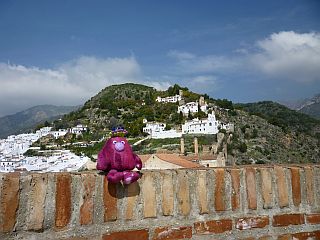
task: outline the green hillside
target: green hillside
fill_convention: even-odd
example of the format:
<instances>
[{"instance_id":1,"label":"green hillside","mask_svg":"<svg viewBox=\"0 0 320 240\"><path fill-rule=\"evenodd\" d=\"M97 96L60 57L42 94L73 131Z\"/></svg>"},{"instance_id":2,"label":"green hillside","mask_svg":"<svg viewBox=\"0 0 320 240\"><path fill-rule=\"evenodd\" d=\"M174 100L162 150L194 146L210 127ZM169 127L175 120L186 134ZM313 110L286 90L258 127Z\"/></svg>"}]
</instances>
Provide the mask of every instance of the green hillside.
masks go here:
<instances>
[{"instance_id":1,"label":"green hillside","mask_svg":"<svg viewBox=\"0 0 320 240\"><path fill-rule=\"evenodd\" d=\"M117 85L110 86L104 89L85 103L82 108L65 116L61 121L55 121L54 125L57 129L69 127L78 123L86 124L94 134L98 138L109 132L111 128L122 125L129 131L129 136L136 137L142 134L143 120L145 118L149 121L159 121L167 123L168 127L182 123L185 119L182 115L177 113L177 109L178 103L169 103L165 104L156 102L155 100L157 96L170 96L178 93L181 88L177 84L165 91L158 91L151 87L130 83ZM199 94L193 93L184 88L185 97L191 100L197 100L200 96Z\"/></svg>"},{"instance_id":2,"label":"green hillside","mask_svg":"<svg viewBox=\"0 0 320 240\"><path fill-rule=\"evenodd\" d=\"M237 107L246 111L253 115L259 116L267 120L271 124L281 127L285 131L296 131L300 133L306 133L309 135L313 135L319 131L320 120L314 118L305 114L290 109L278 103L269 101L265 101L261 102L242 104L238 104Z\"/></svg>"},{"instance_id":3,"label":"green hillside","mask_svg":"<svg viewBox=\"0 0 320 240\"><path fill-rule=\"evenodd\" d=\"M223 146L227 146L229 164L270 163L293 163L320 162L320 124L318 120L301 113L294 111L274 102L263 102L244 104L234 104L226 99L212 99L207 94L203 95L210 107L216 113L216 117L223 122L230 122L235 124L235 131L229 134L224 132ZM188 119L207 116L202 112L186 118L177 112L178 103L159 103L155 101L157 96L172 96L182 90L186 102L198 100L201 95L190 91L176 84L165 91L158 91L151 87L132 83L111 86L104 89L85 103L83 107L78 110L66 115L60 120L54 121L54 127L58 129L73 126L79 123L88 125L90 131L77 139L87 141L105 139L112 128L122 124L129 132L130 143L135 142L135 137L140 139L145 136L142 131L144 117L149 121L157 121L166 123L169 128L178 128ZM162 148L175 152L179 152L179 139L170 141L164 140L158 141L148 140L140 147L134 149L140 153L153 152ZM85 149L77 149L76 152L84 152L90 155L97 154L101 144ZM192 152L192 140L190 139L189 147Z\"/></svg>"}]
</instances>

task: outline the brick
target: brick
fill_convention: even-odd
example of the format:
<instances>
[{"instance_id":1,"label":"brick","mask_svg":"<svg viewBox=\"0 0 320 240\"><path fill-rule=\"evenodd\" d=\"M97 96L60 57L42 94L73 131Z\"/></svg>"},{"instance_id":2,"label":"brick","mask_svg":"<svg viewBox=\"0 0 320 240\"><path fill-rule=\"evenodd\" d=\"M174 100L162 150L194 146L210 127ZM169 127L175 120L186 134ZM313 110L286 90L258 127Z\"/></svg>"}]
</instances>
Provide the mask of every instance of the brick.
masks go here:
<instances>
[{"instance_id":1,"label":"brick","mask_svg":"<svg viewBox=\"0 0 320 240\"><path fill-rule=\"evenodd\" d=\"M179 239L191 239L192 237L192 228L191 226L188 226L184 227L160 227L155 229L154 234L153 240L172 239L172 240Z\"/></svg>"},{"instance_id":2,"label":"brick","mask_svg":"<svg viewBox=\"0 0 320 240\"><path fill-rule=\"evenodd\" d=\"M273 226L276 227L280 227L292 225L297 225L304 224L304 215L302 214L284 214L282 215L277 215L273 216Z\"/></svg>"},{"instance_id":3,"label":"brick","mask_svg":"<svg viewBox=\"0 0 320 240\"><path fill-rule=\"evenodd\" d=\"M258 239L260 240L269 240L274 239L270 236L263 236Z\"/></svg>"},{"instance_id":4,"label":"brick","mask_svg":"<svg viewBox=\"0 0 320 240\"><path fill-rule=\"evenodd\" d=\"M82 203L80 209L80 224L83 225L92 224L93 222L93 210L94 208L93 199L95 187L95 175L91 174L83 174L81 175L82 187Z\"/></svg>"},{"instance_id":5,"label":"brick","mask_svg":"<svg viewBox=\"0 0 320 240\"><path fill-rule=\"evenodd\" d=\"M249 217L241 218L237 219L236 225L236 229L243 230L255 228L263 228L269 225L269 217L267 216L261 216L257 217Z\"/></svg>"},{"instance_id":6,"label":"brick","mask_svg":"<svg viewBox=\"0 0 320 240\"><path fill-rule=\"evenodd\" d=\"M104 220L105 222L118 220L117 219L117 184L112 183L108 182L107 177L104 177L104 187L103 185L104 191L103 199L104 205Z\"/></svg>"},{"instance_id":7,"label":"brick","mask_svg":"<svg viewBox=\"0 0 320 240\"><path fill-rule=\"evenodd\" d=\"M246 184L248 207L250 209L257 209L257 199L256 184L255 173L255 169L253 168L246 168Z\"/></svg>"},{"instance_id":8,"label":"brick","mask_svg":"<svg viewBox=\"0 0 320 240\"><path fill-rule=\"evenodd\" d=\"M26 222L27 230L40 231L43 229L44 216L45 202L47 186L48 182L48 178L47 174L33 174L32 177L30 184L31 188L28 199L27 214Z\"/></svg>"},{"instance_id":9,"label":"brick","mask_svg":"<svg viewBox=\"0 0 320 240\"><path fill-rule=\"evenodd\" d=\"M234 210L239 209L240 205L240 169L232 169L230 173L231 173L232 189L231 200L232 210Z\"/></svg>"},{"instance_id":10,"label":"brick","mask_svg":"<svg viewBox=\"0 0 320 240\"><path fill-rule=\"evenodd\" d=\"M278 199L279 205L281 208L289 206L289 200L288 193L287 182L285 174L285 169L281 167L276 166L274 169L275 171L277 181L278 191Z\"/></svg>"},{"instance_id":11,"label":"brick","mask_svg":"<svg viewBox=\"0 0 320 240\"><path fill-rule=\"evenodd\" d=\"M208 208L207 193L207 189L206 172L208 171L204 170L201 170L197 172L198 174L198 200L199 204L200 214L204 214L209 212Z\"/></svg>"},{"instance_id":12,"label":"brick","mask_svg":"<svg viewBox=\"0 0 320 240\"><path fill-rule=\"evenodd\" d=\"M174 205L174 186L172 178L172 173L170 172L161 172L162 178L162 211L164 216L171 216L173 215Z\"/></svg>"},{"instance_id":13,"label":"brick","mask_svg":"<svg viewBox=\"0 0 320 240\"><path fill-rule=\"evenodd\" d=\"M56 177L56 196L55 217L55 226L58 228L62 228L67 226L70 220L71 216L71 175L69 174L57 174Z\"/></svg>"},{"instance_id":14,"label":"brick","mask_svg":"<svg viewBox=\"0 0 320 240\"><path fill-rule=\"evenodd\" d=\"M301 192L300 175L299 168L293 167L289 169L291 170L292 191L292 194L294 206L298 207L300 205L301 201Z\"/></svg>"},{"instance_id":15,"label":"brick","mask_svg":"<svg viewBox=\"0 0 320 240\"><path fill-rule=\"evenodd\" d=\"M126 218L128 220L130 220L134 218L134 210L136 207L137 198L140 192L139 182L135 182L133 183L128 185L127 188L127 201Z\"/></svg>"},{"instance_id":16,"label":"brick","mask_svg":"<svg viewBox=\"0 0 320 240\"><path fill-rule=\"evenodd\" d=\"M149 238L149 233L147 229L143 229L141 230L124 231L120 232L107 233L103 235L102 240L141 240L148 240Z\"/></svg>"},{"instance_id":17,"label":"brick","mask_svg":"<svg viewBox=\"0 0 320 240\"><path fill-rule=\"evenodd\" d=\"M214 233L216 234L221 233L232 230L232 220L230 219L223 219L219 220L215 220L203 222L198 222L194 223L194 227L196 234L210 234Z\"/></svg>"},{"instance_id":18,"label":"brick","mask_svg":"<svg viewBox=\"0 0 320 240\"><path fill-rule=\"evenodd\" d=\"M218 211L223 211L226 209L225 204L225 173L224 169L217 169L215 173L216 177L215 188L215 197L214 195L215 201L215 210Z\"/></svg>"},{"instance_id":19,"label":"brick","mask_svg":"<svg viewBox=\"0 0 320 240\"><path fill-rule=\"evenodd\" d=\"M316 214L310 214L306 215L306 217L307 223L314 224L320 224L320 213Z\"/></svg>"},{"instance_id":20,"label":"brick","mask_svg":"<svg viewBox=\"0 0 320 240\"><path fill-rule=\"evenodd\" d=\"M280 240L291 240L292 238L291 234L287 234L279 236L278 237L277 239Z\"/></svg>"},{"instance_id":21,"label":"brick","mask_svg":"<svg viewBox=\"0 0 320 240\"><path fill-rule=\"evenodd\" d=\"M156 199L156 192L155 188L154 183L153 173L149 172L144 173L142 189L143 189L144 209L144 217L147 218L154 218L157 216Z\"/></svg>"},{"instance_id":22,"label":"brick","mask_svg":"<svg viewBox=\"0 0 320 240\"><path fill-rule=\"evenodd\" d=\"M316 239L320 239L320 231L317 231L313 232L304 232L292 234L293 238L293 239L298 240L303 240Z\"/></svg>"},{"instance_id":23,"label":"brick","mask_svg":"<svg viewBox=\"0 0 320 240\"><path fill-rule=\"evenodd\" d=\"M190 212L190 201L189 186L189 182L188 177L185 171L184 172L178 171L178 187L179 185L178 192L178 201L180 215L181 214L185 216L188 216Z\"/></svg>"},{"instance_id":24,"label":"brick","mask_svg":"<svg viewBox=\"0 0 320 240\"><path fill-rule=\"evenodd\" d=\"M306 185L307 201L309 205L313 205L314 203L314 188L313 177L314 179L313 171L311 167L306 167L305 170L306 181Z\"/></svg>"},{"instance_id":25,"label":"brick","mask_svg":"<svg viewBox=\"0 0 320 240\"><path fill-rule=\"evenodd\" d=\"M18 208L19 202L20 189L19 188L19 180L20 174L18 173L6 173L2 178L2 182L0 194L1 194L0 199L0 232L10 232L14 230L14 226L16 222L16 213Z\"/></svg>"},{"instance_id":26,"label":"brick","mask_svg":"<svg viewBox=\"0 0 320 240\"><path fill-rule=\"evenodd\" d=\"M261 185L263 204L263 208L267 209L268 208L272 208L273 197L272 182L272 177L269 169L261 169Z\"/></svg>"},{"instance_id":27,"label":"brick","mask_svg":"<svg viewBox=\"0 0 320 240\"><path fill-rule=\"evenodd\" d=\"M60 240L86 240L93 239L95 238L89 237L71 237L69 238L63 238Z\"/></svg>"}]
</instances>

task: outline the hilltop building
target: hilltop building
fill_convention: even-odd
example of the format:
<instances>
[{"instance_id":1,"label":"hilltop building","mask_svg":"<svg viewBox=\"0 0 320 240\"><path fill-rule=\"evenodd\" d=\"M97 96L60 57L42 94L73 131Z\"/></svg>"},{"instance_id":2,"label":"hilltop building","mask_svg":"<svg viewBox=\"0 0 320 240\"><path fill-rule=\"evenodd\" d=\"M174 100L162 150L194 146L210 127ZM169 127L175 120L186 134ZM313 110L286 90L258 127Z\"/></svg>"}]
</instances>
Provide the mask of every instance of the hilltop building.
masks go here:
<instances>
[{"instance_id":1,"label":"hilltop building","mask_svg":"<svg viewBox=\"0 0 320 240\"><path fill-rule=\"evenodd\" d=\"M57 138L61 137L65 136L68 132L69 131L64 129L60 129L57 131L52 131L49 133L53 135L55 139L59 139Z\"/></svg>"},{"instance_id":2,"label":"hilltop building","mask_svg":"<svg viewBox=\"0 0 320 240\"><path fill-rule=\"evenodd\" d=\"M148 122L145 118L143 122L147 126L143 128L143 132L149 134L151 138L157 139L172 138L177 138L182 136L182 134L217 134L220 129L224 129L229 132L234 132L234 125L230 123L222 123L216 119L214 112L210 113L212 114L208 114L208 117L203 119L195 118L191 120L185 122L181 127L182 131L173 130L165 130L167 124L156 122Z\"/></svg>"},{"instance_id":3,"label":"hilltop building","mask_svg":"<svg viewBox=\"0 0 320 240\"><path fill-rule=\"evenodd\" d=\"M188 116L189 112L192 113L197 113L199 109L200 108L203 112L207 113L207 110L208 106L204 99L204 97L200 97L199 102L198 101L194 102L189 102L185 104L178 106L178 110L177 111L179 114L181 111L184 116Z\"/></svg>"},{"instance_id":4,"label":"hilltop building","mask_svg":"<svg viewBox=\"0 0 320 240\"><path fill-rule=\"evenodd\" d=\"M170 96L162 98L159 95L156 99L157 102L168 103L175 103L181 101L183 97L183 91L181 90L179 90L179 94L178 94L174 96Z\"/></svg>"},{"instance_id":5,"label":"hilltop building","mask_svg":"<svg viewBox=\"0 0 320 240\"><path fill-rule=\"evenodd\" d=\"M159 139L170 138L174 138L181 137L182 135L182 133L175 130L165 130L166 126L166 124L165 123L151 122L147 122L147 121L145 118L143 122L147 125L143 128L143 132L146 133L148 133L151 137L152 138Z\"/></svg>"},{"instance_id":6,"label":"hilltop building","mask_svg":"<svg viewBox=\"0 0 320 240\"><path fill-rule=\"evenodd\" d=\"M82 133L82 132L86 132L88 128L87 127L87 126L80 124L79 124L76 126L71 128L70 131L73 135L74 134L78 135Z\"/></svg>"},{"instance_id":7,"label":"hilltop building","mask_svg":"<svg viewBox=\"0 0 320 240\"><path fill-rule=\"evenodd\" d=\"M186 123L182 125L182 133L185 134L216 134L219 132L218 125L219 127L219 123L216 119L214 113L210 114L208 114L208 118L204 119L195 118L195 119L188 121L184 122Z\"/></svg>"}]
</instances>

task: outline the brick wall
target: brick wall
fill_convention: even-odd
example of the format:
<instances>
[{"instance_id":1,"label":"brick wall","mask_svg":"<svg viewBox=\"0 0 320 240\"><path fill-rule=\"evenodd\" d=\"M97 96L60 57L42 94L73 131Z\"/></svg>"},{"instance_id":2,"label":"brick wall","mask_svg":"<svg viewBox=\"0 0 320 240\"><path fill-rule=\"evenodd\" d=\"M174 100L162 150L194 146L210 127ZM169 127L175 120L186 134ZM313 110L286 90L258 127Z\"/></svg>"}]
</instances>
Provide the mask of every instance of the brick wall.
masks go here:
<instances>
[{"instance_id":1,"label":"brick wall","mask_svg":"<svg viewBox=\"0 0 320 240\"><path fill-rule=\"evenodd\" d=\"M101 239L106 240L119 239L123 240L168 239L320 239L320 165L302 165L298 166L267 166L232 168L202 169L198 170L191 169L154 171L143 171L143 177L137 183L126 186L109 184L104 176L95 172L71 173L27 174L12 173L0 175L0 239Z\"/></svg>"}]
</instances>

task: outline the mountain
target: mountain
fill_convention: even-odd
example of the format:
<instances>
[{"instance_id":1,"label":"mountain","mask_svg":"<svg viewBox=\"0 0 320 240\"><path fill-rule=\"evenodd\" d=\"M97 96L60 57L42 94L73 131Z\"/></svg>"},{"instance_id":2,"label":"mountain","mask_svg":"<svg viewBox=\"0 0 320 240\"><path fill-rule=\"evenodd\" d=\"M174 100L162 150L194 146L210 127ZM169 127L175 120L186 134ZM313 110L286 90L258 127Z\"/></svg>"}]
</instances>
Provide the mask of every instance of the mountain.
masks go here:
<instances>
[{"instance_id":1,"label":"mountain","mask_svg":"<svg viewBox=\"0 0 320 240\"><path fill-rule=\"evenodd\" d=\"M267 101L263 102L244 104L234 104L226 99L213 99L205 94L203 95L210 107L214 109L217 118L226 123L234 123L236 129L232 134L221 131L224 135L222 146L227 146L228 159L232 162L238 164L261 163L293 163L320 162L320 121L302 113L297 112L277 103ZM129 132L130 139L143 136L142 130L144 118L151 121L165 122L169 128L179 128L184 121L189 118L176 113L179 103L159 103L155 101L157 96L172 96L183 90L184 102L197 101L201 95L190 91L186 88L175 85L164 91L158 91L151 87L132 83L110 86L104 89L85 103L83 107L66 115L60 120L55 120L54 125L56 129L69 127L79 123L88 125L90 132L82 136L84 140L98 140L107 136L111 128L122 124ZM90 154L96 154L101 146L90 148ZM193 117L205 117L203 112L194 115ZM171 149L175 148L179 149L179 144L172 144ZM88 151L79 148L79 152Z\"/></svg>"},{"instance_id":2,"label":"mountain","mask_svg":"<svg viewBox=\"0 0 320 240\"><path fill-rule=\"evenodd\" d=\"M320 119L320 94L318 94L314 96L314 97L302 100L293 101L289 102L281 102L281 103L290 108L299 112L304 113L313 117Z\"/></svg>"},{"instance_id":3,"label":"mountain","mask_svg":"<svg viewBox=\"0 0 320 240\"><path fill-rule=\"evenodd\" d=\"M312 98L306 101L297 108L298 111L309 115L314 117L320 119L320 94L317 94Z\"/></svg>"},{"instance_id":4,"label":"mountain","mask_svg":"<svg viewBox=\"0 0 320 240\"><path fill-rule=\"evenodd\" d=\"M235 125L235 130L226 141L227 145L227 150L230 158L237 164L266 163L320 163L320 137L319 133L320 127L320 122L306 115L299 113L273 102L261 102L236 105L234 112L222 110L216 112L217 117L226 122L233 122ZM302 127L303 123L299 123L307 118L306 127Z\"/></svg>"},{"instance_id":5,"label":"mountain","mask_svg":"<svg viewBox=\"0 0 320 240\"><path fill-rule=\"evenodd\" d=\"M61 116L79 108L79 106L65 106L43 105L39 105L20 112L16 113L12 115L5 116L0 118L0 138L4 138L10 135L15 134L23 133L30 130L34 129L37 125L45 122L46 121L52 121L61 117Z\"/></svg>"},{"instance_id":6,"label":"mountain","mask_svg":"<svg viewBox=\"0 0 320 240\"><path fill-rule=\"evenodd\" d=\"M175 85L166 91L158 91L154 88L138 84L128 83L127 84L115 85L110 86L104 89L85 103L83 107L78 110L67 115L60 121L54 121L55 129L71 127L78 123L81 123L89 126L90 130L95 133L95 137L99 139L110 131L111 128L120 125L124 125L129 132L131 137L135 137L141 134L141 132L143 125L143 119L145 118L149 121L154 121L165 122L172 125L181 123L181 118L177 111L177 103L162 104L155 101L157 96L162 96L162 97L174 95L179 93L179 89L185 89L185 98L188 100L197 100L200 95L189 91L185 88Z\"/></svg>"},{"instance_id":7,"label":"mountain","mask_svg":"<svg viewBox=\"0 0 320 240\"><path fill-rule=\"evenodd\" d=\"M302 113L290 109L285 106L275 102L267 101L262 101L262 102L243 104L238 104L238 107L248 112L252 115L260 116L265 119L271 124L280 127L285 131L292 131L301 133L305 133L309 135L313 135L315 133L319 131L320 121L314 118Z\"/></svg>"}]
</instances>

